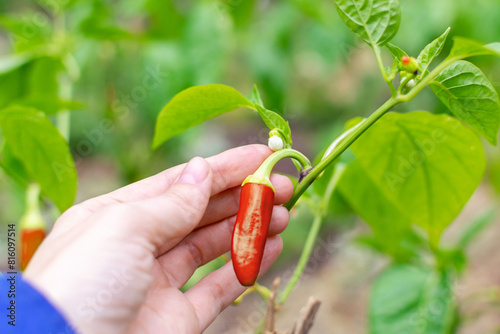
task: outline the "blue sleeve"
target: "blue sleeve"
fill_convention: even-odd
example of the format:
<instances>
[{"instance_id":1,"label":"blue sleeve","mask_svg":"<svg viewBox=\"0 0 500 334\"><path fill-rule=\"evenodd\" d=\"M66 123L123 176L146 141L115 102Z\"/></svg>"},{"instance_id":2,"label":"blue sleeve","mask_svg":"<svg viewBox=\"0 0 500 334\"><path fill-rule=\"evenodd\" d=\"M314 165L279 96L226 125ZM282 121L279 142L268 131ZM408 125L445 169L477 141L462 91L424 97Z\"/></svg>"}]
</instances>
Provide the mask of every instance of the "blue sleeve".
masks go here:
<instances>
[{"instance_id":1,"label":"blue sleeve","mask_svg":"<svg viewBox=\"0 0 500 334\"><path fill-rule=\"evenodd\" d=\"M17 273L12 274L7 272L0 275L0 333L15 333L66 334L70 334L75 333L69 324L60 313L44 296L28 283L22 279L21 275Z\"/></svg>"}]
</instances>

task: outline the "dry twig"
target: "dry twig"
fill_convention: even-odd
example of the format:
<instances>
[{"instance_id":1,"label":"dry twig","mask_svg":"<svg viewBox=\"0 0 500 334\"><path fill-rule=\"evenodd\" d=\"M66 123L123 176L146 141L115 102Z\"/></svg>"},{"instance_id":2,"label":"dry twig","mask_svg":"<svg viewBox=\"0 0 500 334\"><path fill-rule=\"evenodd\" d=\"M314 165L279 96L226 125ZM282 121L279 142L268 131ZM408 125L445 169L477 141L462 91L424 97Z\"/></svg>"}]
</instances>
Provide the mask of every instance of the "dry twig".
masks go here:
<instances>
[{"instance_id":1,"label":"dry twig","mask_svg":"<svg viewBox=\"0 0 500 334\"><path fill-rule=\"evenodd\" d=\"M311 296L308 301L305 307L301 309L299 317L295 324L291 334L307 334L311 328L313 324L314 319L321 303L319 300Z\"/></svg>"},{"instance_id":2,"label":"dry twig","mask_svg":"<svg viewBox=\"0 0 500 334\"><path fill-rule=\"evenodd\" d=\"M272 334L276 333L275 328L274 330L275 325L276 299L277 294L277 290L281 280L280 277L276 277L273 282L271 292L268 300L267 307L266 315L264 325L264 334Z\"/></svg>"}]
</instances>

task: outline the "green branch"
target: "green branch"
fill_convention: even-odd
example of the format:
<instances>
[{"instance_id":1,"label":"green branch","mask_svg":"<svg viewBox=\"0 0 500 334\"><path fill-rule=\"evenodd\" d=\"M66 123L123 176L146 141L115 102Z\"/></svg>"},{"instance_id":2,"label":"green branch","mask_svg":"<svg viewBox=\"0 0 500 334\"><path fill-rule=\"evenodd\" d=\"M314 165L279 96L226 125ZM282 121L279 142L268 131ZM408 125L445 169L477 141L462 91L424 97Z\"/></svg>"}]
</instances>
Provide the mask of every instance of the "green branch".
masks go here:
<instances>
[{"instance_id":1,"label":"green branch","mask_svg":"<svg viewBox=\"0 0 500 334\"><path fill-rule=\"evenodd\" d=\"M56 125L59 130L61 134L69 144L70 134L70 130L71 116L69 110L60 110L56 116ZM73 83L69 77L69 74L65 73L59 78L59 94L63 100L68 101L72 99L73 93ZM64 41L66 37L66 19L64 13L59 13L61 14L55 16L54 21L54 32L55 38L59 39ZM66 56L61 55L62 58L66 58Z\"/></svg>"},{"instance_id":2,"label":"green branch","mask_svg":"<svg viewBox=\"0 0 500 334\"><path fill-rule=\"evenodd\" d=\"M388 100L366 119L363 121L350 133L332 150L330 154L325 157L315 166L311 170L295 188L291 199L284 206L289 210L292 208L300 197L305 191L320 174L336 159L348 148L370 127L387 112L396 105L410 101L438 75L447 67L453 63L465 57L459 56L447 59L438 65L435 69L422 79L406 94L393 97Z\"/></svg>"},{"instance_id":3,"label":"green branch","mask_svg":"<svg viewBox=\"0 0 500 334\"><path fill-rule=\"evenodd\" d=\"M299 260L290 280L277 301L281 304L284 303L298 282L309 260L323 221L326 216L328 205L340 178L346 167L343 163L336 166L335 171L328 184L324 194L323 195L320 205L315 207L315 213L314 220L312 224Z\"/></svg>"},{"instance_id":4,"label":"green branch","mask_svg":"<svg viewBox=\"0 0 500 334\"><path fill-rule=\"evenodd\" d=\"M287 299L289 295L292 291L298 282L306 266L312 252L324 218L322 214L318 211L319 212L315 214L314 219L308 234L305 244L296 267L287 285L284 289L278 301L282 305Z\"/></svg>"},{"instance_id":5,"label":"green branch","mask_svg":"<svg viewBox=\"0 0 500 334\"><path fill-rule=\"evenodd\" d=\"M320 174L336 159L348 148L370 127L387 112L402 101L398 98L391 98L380 107L371 115L366 119L360 123L358 127L345 137L346 138L337 145L328 156L327 156L315 166L309 172L295 188L292 197L284 206L289 210L292 208L300 197L305 191Z\"/></svg>"},{"instance_id":6,"label":"green branch","mask_svg":"<svg viewBox=\"0 0 500 334\"><path fill-rule=\"evenodd\" d=\"M393 78L388 77L382 60L381 55L380 49L377 45L373 44L372 43L372 48L374 52L377 63L384 80L387 84L391 92L393 98L396 97L397 93L392 82Z\"/></svg>"}]
</instances>

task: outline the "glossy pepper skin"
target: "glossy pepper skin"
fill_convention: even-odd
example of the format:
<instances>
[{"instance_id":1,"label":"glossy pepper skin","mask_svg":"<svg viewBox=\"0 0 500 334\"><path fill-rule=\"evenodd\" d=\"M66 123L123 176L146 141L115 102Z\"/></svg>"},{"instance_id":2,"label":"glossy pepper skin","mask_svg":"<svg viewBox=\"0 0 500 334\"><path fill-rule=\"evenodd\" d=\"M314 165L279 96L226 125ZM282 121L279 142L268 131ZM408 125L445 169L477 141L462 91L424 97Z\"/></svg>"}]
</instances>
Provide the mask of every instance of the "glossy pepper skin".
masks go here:
<instances>
[{"instance_id":1,"label":"glossy pepper skin","mask_svg":"<svg viewBox=\"0 0 500 334\"><path fill-rule=\"evenodd\" d=\"M232 236L231 255L235 272L240 283L244 286L250 286L254 284L258 276L260 268L271 219L274 202L274 190L270 187L264 184L248 182L243 185L241 191L239 208Z\"/></svg>"},{"instance_id":2,"label":"glossy pepper skin","mask_svg":"<svg viewBox=\"0 0 500 334\"><path fill-rule=\"evenodd\" d=\"M41 244L45 237L45 233L43 229L39 228L25 228L27 229L22 229L21 234L21 260L20 262L21 270L24 270L27 266L32 257L40 244Z\"/></svg>"}]
</instances>

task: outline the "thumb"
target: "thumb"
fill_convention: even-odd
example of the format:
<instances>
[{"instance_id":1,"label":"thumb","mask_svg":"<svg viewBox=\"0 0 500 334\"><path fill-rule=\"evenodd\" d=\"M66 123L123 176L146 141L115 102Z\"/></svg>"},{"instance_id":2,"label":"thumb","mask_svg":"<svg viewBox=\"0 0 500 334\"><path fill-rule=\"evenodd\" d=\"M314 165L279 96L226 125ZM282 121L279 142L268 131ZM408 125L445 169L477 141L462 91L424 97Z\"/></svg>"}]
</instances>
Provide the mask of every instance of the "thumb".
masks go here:
<instances>
[{"instance_id":1,"label":"thumb","mask_svg":"<svg viewBox=\"0 0 500 334\"><path fill-rule=\"evenodd\" d=\"M173 247L194 229L199 223L206 209L211 194L212 182L212 172L210 166L206 160L200 157L196 157L190 160L175 183L171 186L167 192L155 197L136 202L130 203L136 210L132 211L139 214L138 219L132 219L141 224L141 229L149 241L153 243L156 247L158 255L162 254Z\"/></svg>"}]
</instances>

